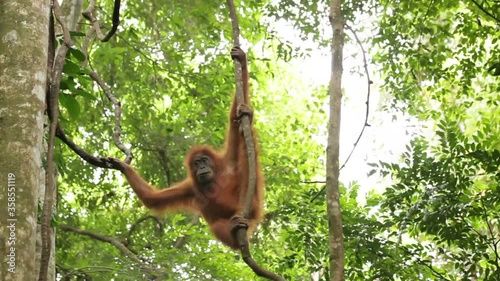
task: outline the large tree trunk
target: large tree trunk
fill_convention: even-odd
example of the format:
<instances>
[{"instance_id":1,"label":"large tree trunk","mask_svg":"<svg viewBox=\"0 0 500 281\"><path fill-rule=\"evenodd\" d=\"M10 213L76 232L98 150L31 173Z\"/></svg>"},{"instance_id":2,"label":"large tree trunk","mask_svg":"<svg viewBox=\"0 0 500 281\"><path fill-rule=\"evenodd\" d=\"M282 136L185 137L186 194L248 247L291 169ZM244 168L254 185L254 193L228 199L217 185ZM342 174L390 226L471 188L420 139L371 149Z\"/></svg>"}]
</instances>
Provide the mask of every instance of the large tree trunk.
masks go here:
<instances>
[{"instance_id":1,"label":"large tree trunk","mask_svg":"<svg viewBox=\"0 0 500 281\"><path fill-rule=\"evenodd\" d=\"M45 185L42 161L44 155L42 142L44 131L45 90L47 73L47 64L49 5L49 0L2 0L0 11L0 191L0 251L0 280L36 280L38 267L35 257L38 199L39 189Z\"/></svg>"}]
</instances>

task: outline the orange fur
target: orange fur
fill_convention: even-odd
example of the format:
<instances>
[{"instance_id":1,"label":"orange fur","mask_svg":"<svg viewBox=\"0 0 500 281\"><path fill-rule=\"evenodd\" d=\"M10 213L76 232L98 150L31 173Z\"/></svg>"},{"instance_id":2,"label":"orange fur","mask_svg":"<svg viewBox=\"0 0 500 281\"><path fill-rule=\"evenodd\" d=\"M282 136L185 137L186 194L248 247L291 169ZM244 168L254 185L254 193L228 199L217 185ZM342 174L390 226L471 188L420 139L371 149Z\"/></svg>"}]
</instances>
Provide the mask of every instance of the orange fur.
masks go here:
<instances>
[{"instance_id":1,"label":"orange fur","mask_svg":"<svg viewBox=\"0 0 500 281\"><path fill-rule=\"evenodd\" d=\"M219 240L233 249L237 249L238 245L231 233L230 221L232 217L238 215L243 207L239 201L241 192L246 194L248 186L248 165L246 145L243 137L239 130L238 110L246 110L247 115L252 113L249 104L248 73L246 55L240 48L233 48L232 53L233 58L240 60L242 66L245 104L239 107L234 96L229 115L229 127L224 148L217 151L206 145L194 146L187 154L185 158L185 166L187 170L187 178L167 189L158 190L143 180L137 172L130 166L123 163L121 169L135 192L146 207L158 212L185 210L200 213L207 222L211 230ZM253 232L262 219L264 195L264 179L258 163L257 150L256 148L256 171L257 181L255 195L252 204L252 211L248 219L249 235ZM200 155L207 156L210 162L209 168L214 173L208 185L200 184L196 176L196 171L194 167L195 158ZM252 124L252 133L255 140L255 131Z\"/></svg>"}]
</instances>

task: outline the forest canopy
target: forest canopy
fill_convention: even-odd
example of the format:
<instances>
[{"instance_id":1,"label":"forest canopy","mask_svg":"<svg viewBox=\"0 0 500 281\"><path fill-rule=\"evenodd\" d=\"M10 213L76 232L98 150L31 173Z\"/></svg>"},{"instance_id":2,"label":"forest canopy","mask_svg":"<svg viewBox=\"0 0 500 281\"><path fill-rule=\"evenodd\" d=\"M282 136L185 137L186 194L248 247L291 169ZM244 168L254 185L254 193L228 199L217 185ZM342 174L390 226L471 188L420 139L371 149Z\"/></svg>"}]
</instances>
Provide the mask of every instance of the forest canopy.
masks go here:
<instances>
[{"instance_id":1,"label":"forest canopy","mask_svg":"<svg viewBox=\"0 0 500 281\"><path fill-rule=\"evenodd\" d=\"M500 158L500 2L492 0L398 1L343 1L345 31L341 153L341 204L345 245L345 280L500 280L500 202L499 198ZM134 155L132 164L148 182L163 189L186 177L182 158L195 143L223 147L227 123L227 114L235 88L231 29L227 8L221 1L122 1L119 27L107 43L85 37L90 24L79 15L71 17L72 1L64 1L61 7L71 31L72 48L67 52L60 92L60 124L67 136L91 154L124 158L123 152L114 144L115 105L91 76L97 73L121 105L121 139ZM253 256L260 264L290 280L328 280L328 222L324 192L326 139L331 36L327 1L236 1L243 47L248 54L254 123L258 133L261 166L266 179L265 218L250 242ZM89 165L59 140L55 154L58 173L56 267L60 280L145 280L146 276L161 276L161 280L253 280L257 278L236 253L215 240L204 221L190 214L174 214L158 217L142 207L133 191L118 172ZM96 13L105 34L112 26L113 1L97 1Z\"/></svg>"}]
</instances>

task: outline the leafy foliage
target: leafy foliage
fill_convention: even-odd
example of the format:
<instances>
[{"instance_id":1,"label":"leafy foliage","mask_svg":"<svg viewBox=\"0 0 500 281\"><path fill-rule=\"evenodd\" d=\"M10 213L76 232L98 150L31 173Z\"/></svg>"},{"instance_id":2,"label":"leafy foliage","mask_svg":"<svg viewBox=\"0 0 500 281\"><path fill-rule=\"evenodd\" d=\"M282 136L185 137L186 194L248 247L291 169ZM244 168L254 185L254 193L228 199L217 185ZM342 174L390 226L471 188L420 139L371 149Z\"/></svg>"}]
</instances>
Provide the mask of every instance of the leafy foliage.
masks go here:
<instances>
[{"instance_id":1,"label":"leafy foliage","mask_svg":"<svg viewBox=\"0 0 500 281\"><path fill-rule=\"evenodd\" d=\"M407 151L401 155L401 164L381 162L374 166L384 175L391 175L394 183L386 189L381 207L383 221L392 226L388 231L402 243L406 254L405 263L425 265L432 274L426 280L437 278L448 280L498 280L500 270L498 229L498 184L500 177L500 155L498 106L499 94L498 82L488 72L488 67L491 63L491 53L498 48L498 21L493 20L475 6L474 2L446 1L438 5L429 0L394 6L389 2L384 11L388 16L381 17L379 34L373 41L379 45L381 50L376 58L383 65L386 84L384 88L393 94L392 106L405 110L419 117L426 125L407 147ZM493 12L498 11L498 3L491 1L482 1L481 6Z\"/></svg>"},{"instance_id":2,"label":"leafy foliage","mask_svg":"<svg viewBox=\"0 0 500 281\"><path fill-rule=\"evenodd\" d=\"M346 23L358 32L369 33L370 55L383 81L381 90L389 102L382 107L397 117L403 112L421 121L415 135L398 161L370 163L374 171L390 180L383 193L373 191L363 194L367 188L354 181L344 185L341 199L345 241L346 280L497 280L500 275L498 182L500 177L500 89L497 72L499 42L498 1L403 1L349 1L344 4ZM85 149L96 155L120 157L120 152L112 145L113 115L110 104L89 76L90 69L98 72L121 102L123 139L134 151L134 164L145 178L161 188L184 178L183 156L192 144L201 143L222 146L231 94L234 89L233 66L229 56L231 34L225 6L215 1L155 1L126 3L118 33L107 43L91 42L88 67L82 64L83 33L72 33L76 47L69 52L61 86L62 125L68 135ZM285 21L298 30L300 39L312 41L320 47L330 43L326 1L251 1L237 3L244 46L249 52L255 122L258 131L262 165L266 176L266 218L252 240L252 254L259 263L291 280L328 280L328 221L323 197L310 201L322 187L305 183L311 179L324 177L324 154L326 87L310 87L290 67L295 59L310 56L310 48L287 38L274 27L276 22ZM142 280L151 275L142 267L149 264L163 280L250 280L254 276L237 255L214 241L203 222L193 224L190 216L177 214L155 219L138 203L136 197L118 173L92 167L81 160L63 144L59 144L57 159L60 175L58 224L76 227L118 241L133 254L126 254L117 247L89 236L63 230L58 231L57 246L58 273L64 280ZM103 1L100 16L106 23L110 3ZM365 19L376 19L376 28Z\"/></svg>"}]
</instances>

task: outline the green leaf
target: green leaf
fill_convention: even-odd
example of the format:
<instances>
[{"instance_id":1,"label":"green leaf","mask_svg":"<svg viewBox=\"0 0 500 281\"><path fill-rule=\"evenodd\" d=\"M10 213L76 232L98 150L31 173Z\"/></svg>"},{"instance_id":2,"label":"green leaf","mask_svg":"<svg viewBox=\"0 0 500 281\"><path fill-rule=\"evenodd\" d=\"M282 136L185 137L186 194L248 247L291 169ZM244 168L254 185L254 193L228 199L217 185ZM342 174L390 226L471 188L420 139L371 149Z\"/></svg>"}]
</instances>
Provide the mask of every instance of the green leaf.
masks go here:
<instances>
[{"instance_id":1,"label":"green leaf","mask_svg":"<svg viewBox=\"0 0 500 281\"><path fill-rule=\"evenodd\" d=\"M60 102L62 106L66 109L72 120L73 119L78 119L80 115L80 105L74 96L66 94L61 93L59 97L60 97Z\"/></svg>"},{"instance_id":2,"label":"green leaf","mask_svg":"<svg viewBox=\"0 0 500 281\"><path fill-rule=\"evenodd\" d=\"M73 37L85 37L85 33L76 31L70 31L70 36Z\"/></svg>"},{"instance_id":3,"label":"green leaf","mask_svg":"<svg viewBox=\"0 0 500 281\"><path fill-rule=\"evenodd\" d=\"M81 96L86 99L95 101L96 100L98 99L90 93L84 90L80 89L77 89L73 92L79 96Z\"/></svg>"},{"instance_id":4,"label":"green leaf","mask_svg":"<svg viewBox=\"0 0 500 281\"><path fill-rule=\"evenodd\" d=\"M69 51L73 57L74 56L78 61L82 62L86 60L86 57L83 52L78 49L70 48Z\"/></svg>"},{"instance_id":5,"label":"green leaf","mask_svg":"<svg viewBox=\"0 0 500 281\"><path fill-rule=\"evenodd\" d=\"M80 66L76 64L70 60L66 59L63 67L63 71L65 74L72 75L70 74L76 75L80 74Z\"/></svg>"}]
</instances>

